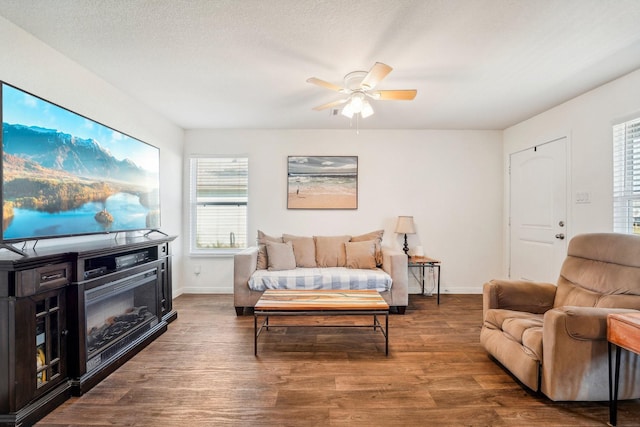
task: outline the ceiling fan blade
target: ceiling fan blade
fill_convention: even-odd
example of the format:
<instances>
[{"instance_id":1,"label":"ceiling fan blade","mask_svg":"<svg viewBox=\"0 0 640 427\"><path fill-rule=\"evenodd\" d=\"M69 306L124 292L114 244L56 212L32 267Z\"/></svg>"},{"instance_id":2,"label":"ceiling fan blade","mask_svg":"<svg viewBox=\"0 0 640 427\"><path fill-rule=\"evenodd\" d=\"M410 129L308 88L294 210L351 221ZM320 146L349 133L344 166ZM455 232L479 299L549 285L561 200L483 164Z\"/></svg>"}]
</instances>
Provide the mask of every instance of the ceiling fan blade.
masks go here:
<instances>
[{"instance_id":1,"label":"ceiling fan blade","mask_svg":"<svg viewBox=\"0 0 640 427\"><path fill-rule=\"evenodd\" d=\"M313 110L319 111L336 106L340 105L346 102L347 102L348 99L340 99L342 100L335 101L325 104L318 106L313 108Z\"/></svg>"},{"instance_id":2,"label":"ceiling fan blade","mask_svg":"<svg viewBox=\"0 0 640 427\"><path fill-rule=\"evenodd\" d=\"M372 89L381 81L392 71L392 67L380 62L376 62L362 81L360 86L366 89Z\"/></svg>"},{"instance_id":3,"label":"ceiling fan blade","mask_svg":"<svg viewBox=\"0 0 640 427\"><path fill-rule=\"evenodd\" d=\"M341 87L323 80L314 77L310 77L312 78L307 79L307 82L313 84L324 87L331 90L335 91L340 92L344 90L345 89Z\"/></svg>"},{"instance_id":4,"label":"ceiling fan blade","mask_svg":"<svg viewBox=\"0 0 640 427\"><path fill-rule=\"evenodd\" d=\"M413 100L417 94L417 90L379 90L371 93L372 97L377 100Z\"/></svg>"}]
</instances>

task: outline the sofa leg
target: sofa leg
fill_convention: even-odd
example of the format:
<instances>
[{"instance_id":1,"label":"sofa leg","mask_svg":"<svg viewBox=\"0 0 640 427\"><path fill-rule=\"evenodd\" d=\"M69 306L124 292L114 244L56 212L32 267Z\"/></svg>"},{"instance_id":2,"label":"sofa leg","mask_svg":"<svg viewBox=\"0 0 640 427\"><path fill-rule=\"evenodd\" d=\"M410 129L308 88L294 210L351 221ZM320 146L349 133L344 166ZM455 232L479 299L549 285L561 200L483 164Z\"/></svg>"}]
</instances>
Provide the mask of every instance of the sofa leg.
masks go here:
<instances>
[{"instance_id":1,"label":"sofa leg","mask_svg":"<svg viewBox=\"0 0 640 427\"><path fill-rule=\"evenodd\" d=\"M244 312L244 307L240 306L241 307L236 306L235 309L237 317L238 316L242 316Z\"/></svg>"},{"instance_id":2,"label":"sofa leg","mask_svg":"<svg viewBox=\"0 0 640 427\"><path fill-rule=\"evenodd\" d=\"M406 306L395 306L395 308L398 314L403 315L404 315L406 310Z\"/></svg>"}]
</instances>

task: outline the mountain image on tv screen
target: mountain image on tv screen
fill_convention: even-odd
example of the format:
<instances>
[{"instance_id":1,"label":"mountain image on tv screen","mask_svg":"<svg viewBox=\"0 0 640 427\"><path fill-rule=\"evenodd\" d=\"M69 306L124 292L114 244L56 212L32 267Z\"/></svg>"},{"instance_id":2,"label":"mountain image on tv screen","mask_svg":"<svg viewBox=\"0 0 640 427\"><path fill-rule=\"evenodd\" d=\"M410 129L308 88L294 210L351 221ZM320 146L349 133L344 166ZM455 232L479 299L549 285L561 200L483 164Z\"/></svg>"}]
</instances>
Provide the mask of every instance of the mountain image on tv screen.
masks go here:
<instances>
[{"instance_id":1,"label":"mountain image on tv screen","mask_svg":"<svg viewBox=\"0 0 640 427\"><path fill-rule=\"evenodd\" d=\"M2 83L2 240L23 240L86 234L149 229L157 229L160 225L159 180L159 150L155 147L25 92Z\"/></svg>"}]
</instances>

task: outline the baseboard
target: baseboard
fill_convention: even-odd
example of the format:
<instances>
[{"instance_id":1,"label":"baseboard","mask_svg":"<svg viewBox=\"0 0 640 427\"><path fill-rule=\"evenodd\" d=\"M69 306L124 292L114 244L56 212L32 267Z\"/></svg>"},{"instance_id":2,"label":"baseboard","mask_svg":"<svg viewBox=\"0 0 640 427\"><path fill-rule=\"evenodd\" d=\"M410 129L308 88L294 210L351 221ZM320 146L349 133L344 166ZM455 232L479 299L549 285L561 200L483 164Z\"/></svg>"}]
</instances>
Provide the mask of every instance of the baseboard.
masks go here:
<instances>
[{"instance_id":1,"label":"baseboard","mask_svg":"<svg viewBox=\"0 0 640 427\"><path fill-rule=\"evenodd\" d=\"M174 296L174 298L182 294L233 294L233 288L195 287L191 286L181 288ZM441 295L448 294L482 294L482 287L472 286L467 287L453 287L441 288ZM410 293L420 293L420 288L415 288L410 289ZM437 292L433 289L433 296Z\"/></svg>"},{"instance_id":2,"label":"baseboard","mask_svg":"<svg viewBox=\"0 0 640 427\"><path fill-rule=\"evenodd\" d=\"M233 294L233 288L222 288L202 287L198 287L190 286L188 287L184 287L180 289L180 294Z\"/></svg>"},{"instance_id":3,"label":"baseboard","mask_svg":"<svg viewBox=\"0 0 640 427\"><path fill-rule=\"evenodd\" d=\"M478 286L461 286L451 287L447 286L446 288L441 288L441 295L444 294L482 294L482 285Z\"/></svg>"}]
</instances>

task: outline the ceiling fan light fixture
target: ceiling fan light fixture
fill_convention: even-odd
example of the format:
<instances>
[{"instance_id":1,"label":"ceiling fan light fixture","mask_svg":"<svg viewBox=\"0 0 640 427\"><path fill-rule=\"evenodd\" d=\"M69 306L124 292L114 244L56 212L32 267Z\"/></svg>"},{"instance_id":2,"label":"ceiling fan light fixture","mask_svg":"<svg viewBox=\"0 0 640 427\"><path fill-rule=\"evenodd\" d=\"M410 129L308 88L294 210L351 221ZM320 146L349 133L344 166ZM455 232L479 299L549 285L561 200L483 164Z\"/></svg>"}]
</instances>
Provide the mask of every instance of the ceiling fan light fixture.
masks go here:
<instances>
[{"instance_id":1,"label":"ceiling fan light fixture","mask_svg":"<svg viewBox=\"0 0 640 427\"><path fill-rule=\"evenodd\" d=\"M345 104L345 105L342 109L341 113L342 115L351 119L353 117L354 113L353 107L351 102L349 102Z\"/></svg>"},{"instance_id":2,"label":"ceiling fan light fixture","mask_svg":"<svg viewBox=\"0 0 640 427\"><path fill-rule=\"evenodd\" d=\"M366 118L374 114L374 110L369 102L365 100L363 103L363 105L362 109L360 113L362 117L362 118Z\"/></svg>"},{"instance_id":3,"label":"ceiling fan light fixture","mask_svg":"<svg viewBox=\"0 0 640 427\"><path fill-rule=\"evenodd\" d=\"M314 77L307 79L308 82L342 94L346 95L343 99L327 103L312 109L318 111L344 104L340 112L344 116L352 119L354 115L366 118L374 114L374 111L370 103L368 98L375 101L380 100L413 100L417 94L417 90L413 89L391 90L382 90L374 89L393 69L389 66L377 61L369 71L353 71L344 76L344 84L342 87Z\"/></svg>"},{"instance_id":4,"label":"ceiling fan light fixture","mask_svg":"<svg viewBox=\"0 0 640 427\"><path fill-rule=\"evenodd\" d=\"M351 96L349 100L342 109L341 113L342 115L351 119L355 115L360 114L362 118L368 117L374 114L374 111L370 103L365 99L365 95L361 93L356 93Z\"/></svg>"},{"instance_id":5,"label":"ceiling fan light fixture","mask_svg":"<svg viewBox=\"0 0 640 427\"><path fill-rule=\"evenodd\" d=\"M352 95L350 103L352 107L354 113L361 113L364 103L364 94L359 92L357 92Z\"/></svg>"}]
</instances>

